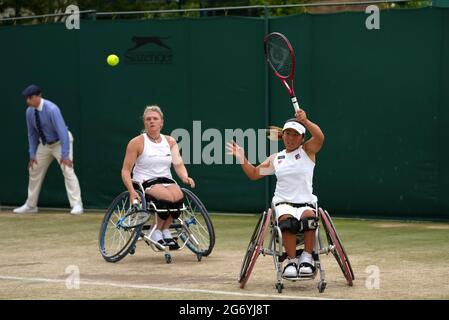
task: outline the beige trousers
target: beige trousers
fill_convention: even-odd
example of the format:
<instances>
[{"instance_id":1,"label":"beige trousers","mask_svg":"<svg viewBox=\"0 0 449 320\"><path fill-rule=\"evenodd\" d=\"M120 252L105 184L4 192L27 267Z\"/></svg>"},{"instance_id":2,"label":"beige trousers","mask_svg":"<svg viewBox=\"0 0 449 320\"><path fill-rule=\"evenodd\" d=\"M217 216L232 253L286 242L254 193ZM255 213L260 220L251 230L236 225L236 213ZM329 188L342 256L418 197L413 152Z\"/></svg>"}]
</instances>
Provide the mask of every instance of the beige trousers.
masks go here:
<instances>
[{"instance_id":1,"label":"beige trousers","mask_svg":"<svg viewBox=\"0 0 449 320\"><path fill-rule=\"evenodd\" d=\"M49 166L54 159L56 159L61 168L64 177L67 194L71 207L77 205L82 205L80 186L73 167L63 166L60 164L61 154L61 143L58 142L51 145L47 145L39 144L36 153L36 158L37 164L34 164L32 168L29 168L29 174L28 197L26 203L29 207L36 207L37 205L42 184ZM73 136L69 131L70 150L69 159L73 161Z\"/></svg>"}]
</instances>

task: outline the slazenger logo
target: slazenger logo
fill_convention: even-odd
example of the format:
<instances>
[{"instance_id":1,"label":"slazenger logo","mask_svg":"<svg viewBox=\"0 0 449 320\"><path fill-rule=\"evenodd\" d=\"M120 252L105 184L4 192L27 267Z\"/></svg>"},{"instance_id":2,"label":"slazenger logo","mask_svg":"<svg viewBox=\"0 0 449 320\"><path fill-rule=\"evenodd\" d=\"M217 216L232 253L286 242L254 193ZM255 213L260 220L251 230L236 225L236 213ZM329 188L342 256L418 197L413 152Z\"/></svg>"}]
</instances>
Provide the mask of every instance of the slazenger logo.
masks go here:
<instances>
[{"instance_id":1,"label":"slazenger logo","mask_svg":"<svg viewBox=\"0 0 449 320\"><path fill-rule=\"evenodd\" d=\"M134 44L134 46L128 49L125 55L125 62L132 64L171 64L173 60L173 53L171 47L167 44L166 40L171 38L169 37L147 36L133 36L131 40Z\"/></svg>"}]
</instances>

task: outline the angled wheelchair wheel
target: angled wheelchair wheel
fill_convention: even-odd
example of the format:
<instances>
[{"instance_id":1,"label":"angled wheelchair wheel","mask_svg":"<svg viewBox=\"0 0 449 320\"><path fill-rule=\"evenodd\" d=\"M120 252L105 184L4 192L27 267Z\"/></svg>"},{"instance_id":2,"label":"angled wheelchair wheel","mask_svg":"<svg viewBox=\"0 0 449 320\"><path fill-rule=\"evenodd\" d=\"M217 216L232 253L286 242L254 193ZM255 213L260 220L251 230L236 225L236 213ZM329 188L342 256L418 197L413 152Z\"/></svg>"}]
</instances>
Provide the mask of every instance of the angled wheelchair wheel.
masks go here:
<instances>
[{"instance_id":1,"label":"angled wheelchair wheel","mask_svg":"<svg viewBox=\"0 0 449 320\"><path fill-rule=\"evenodd\" d=\"M270 208L268 211L263 213L260 217L257 223L249 243L246 254L243 260L239 278L240 288L244 288L249 278L256 261L261 252L263 244L266 231L270 222L272 212Z\"/></svg>"},{"instance_id":2,"label":"angled wheelchair wheel","mask_svg":"<svg viewBox=\"0 0 449 320\"><path fill-rule=\"evenodd\" d=\"M100 226L99 241L99 246L100 252L104 259L109 262L117 262L124 258L129 253L134 254L136 242L142 230L142 225L135 226L129 222L130 218L130 210L132 210L129 200L129 194L127 190L115 198L109 207Z\"/></svg>"},{"instance_id":3,"label":"angled wheelchair wheel","mask_svg":"<svg viewBox=\"0 0 449 320\"><path fill-rule=\"evenodd\" d=\"M215 234L211 219L204 205L196 195L188 189L182 188L184 195L184 203L187 209L188 210L183 211L179 217L183 222L183 226L179 225L176 228L179 237L191 251L197 255L206 256L210 255L215 244ZM202 259L198 259L199 262Z\"/></svg>"},{"instance_id":4,"label":"angled wheelchair wheel","mask_svg":"<svg viewBox=\"0 0 449 320\"><path fill-rule=\"evenodd\" d=\"M325 231L329 246L333 246L332 247L331 251L338 263L349 286L353 286L354 274L350 262L339 237L331 219L327 211L319 208L320 217Z\"/></svg>"}]
</instances>

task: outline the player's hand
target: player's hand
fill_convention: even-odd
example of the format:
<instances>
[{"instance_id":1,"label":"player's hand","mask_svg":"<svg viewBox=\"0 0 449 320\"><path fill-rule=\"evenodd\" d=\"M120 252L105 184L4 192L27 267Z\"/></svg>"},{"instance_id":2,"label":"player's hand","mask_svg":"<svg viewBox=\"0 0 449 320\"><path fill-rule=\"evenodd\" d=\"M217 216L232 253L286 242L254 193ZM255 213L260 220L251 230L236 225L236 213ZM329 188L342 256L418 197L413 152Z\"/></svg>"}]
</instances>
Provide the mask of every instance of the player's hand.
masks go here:
<instances>
[{"instance_id":1,"label":"player's hand","mask_svg":"<svg viewBox=\"0 0 449 320\"><path fill-rule=\"evenodd\" d=\"M60 162L61 166L73 167L73 162L69 159L61 159Z\"/></svg>"},{"instance_id":2,"label":"player's hand","mask_svg":"<svg viewBox=\"0 0 449 320\"><path fill-rule=\"evenodd\" d=\"M296 120L303 124L309 119L307 119L307 115L306 113L303 109L299 109L299 110L295 112L295 116Z\"/></svg>"},{"instance_id":3,"label":"player's hand","mask_svg":"<svg viewBox=\"0 0 449 320\"><path fill-rule=\"evenodd\" d=\"M37 166L37 162L36 159L30 159L28 163L28 169L33 169L33 165L36 164Z\"/></svg>"},{"instance_id":4,"label":"player's hand","mask_svg":"<svg viewBox=\"0 0 449 320\"><path fill-rule=\"evenodd\" d=\"M131 192L130 193L130 203L134 205L135 204L135 200L137 200L138 203L141 203L141 199L138 193L134 190Z\"/></svg>"},{"instance_id":5,"label":"player's hand","mask_svg":"<svg viewBox=\"0 0 449 320\"><path fill-rule=\"evenodd\" d=\"M241 163L243 163L245 156L244 149L237 144L233 140L231 144L229 141L226 145L226 149L228 150L228 154L235 156L237 160Z\"/></svg>"},{"instance_id":6,"label":"player's hand","mask_svg":"<svg viewBox=\"0 0 449 320\"><path fill-rule=\"evenodd\" d=\"M189 177L188 177L186 178L185 178L182 180L183 182L184 183L191 186L193 188L195 188L195 183L193 179Z\"/></svg>"}]
</instances>

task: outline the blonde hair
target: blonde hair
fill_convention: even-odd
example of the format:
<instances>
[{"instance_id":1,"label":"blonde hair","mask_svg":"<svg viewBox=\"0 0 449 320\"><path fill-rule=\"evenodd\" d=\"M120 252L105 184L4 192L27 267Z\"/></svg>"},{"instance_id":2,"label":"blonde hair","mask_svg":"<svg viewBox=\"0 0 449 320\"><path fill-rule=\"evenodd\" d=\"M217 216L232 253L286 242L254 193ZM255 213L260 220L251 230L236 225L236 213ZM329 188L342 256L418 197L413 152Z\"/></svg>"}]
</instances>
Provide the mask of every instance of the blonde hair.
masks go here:
<instances>
[{"instance_id":1,"label":"blonde hair","mask_svg":"<svg viewBox=\"0 0 449 320\"><path fill-rule=\"evenodd\" d=\"M145 114L152 111L156 112L160 115L162 120L164 119L164 116L162 111L160 107L156 105L150 105L146 107L143 113L143 119L145 119Z\"/></svg>"},{"instance_id":2,"label":"blonde hair","mask_svg":"<svg viewBox=\"0 0 449 320\"><path fill-rule=\"evenodd\" d=\"M164 120L163 112L162 111L160 107L156 105L150 105L146 107L143 113L143 114L142 118L145 123L145 114L152 111L155 112L156 112L160 115L162 120ZM147 133L146 128L143 128L141 132L142 133Z\"/></svg>"}]
</instances>

